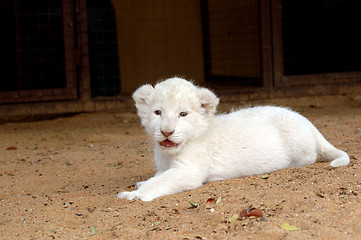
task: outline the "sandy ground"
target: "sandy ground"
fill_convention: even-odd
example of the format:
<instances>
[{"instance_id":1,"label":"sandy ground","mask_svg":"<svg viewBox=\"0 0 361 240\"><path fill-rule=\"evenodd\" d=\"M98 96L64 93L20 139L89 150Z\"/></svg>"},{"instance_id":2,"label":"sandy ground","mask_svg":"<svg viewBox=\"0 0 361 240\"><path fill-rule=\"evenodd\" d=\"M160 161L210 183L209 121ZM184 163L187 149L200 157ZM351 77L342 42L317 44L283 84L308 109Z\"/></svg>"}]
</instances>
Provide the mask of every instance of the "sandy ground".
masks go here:
<instances>
[{"instance_id":1,"label":"sandy ground","mask_svg":"<svg viewBox=\"0 0 361 240\"><path fill-rule=\"evenodd\" d=\"M325 96L291 99L284 99L261 102L222 104L219 110L224 111L243 105L264 104L286 105L293 108L310 119L320 130L330 142L350 155L351 165L334 169L327 168L327 163L320 162L304 168L288 169L261 176L254 176L209 183L196 190L159 198L150 202L132 201L115 198L118 192L131 189L134 183L147 179L154 174L152 146L141 127L137 116L133 113L109 113L81 114L69 117L34 122L6 123L0 125L0 239L198 239L361 239L361 104L350 96ZM241 217L240 212L250 206L261 209L264 217Z\"/></svg>"}]
</instances>

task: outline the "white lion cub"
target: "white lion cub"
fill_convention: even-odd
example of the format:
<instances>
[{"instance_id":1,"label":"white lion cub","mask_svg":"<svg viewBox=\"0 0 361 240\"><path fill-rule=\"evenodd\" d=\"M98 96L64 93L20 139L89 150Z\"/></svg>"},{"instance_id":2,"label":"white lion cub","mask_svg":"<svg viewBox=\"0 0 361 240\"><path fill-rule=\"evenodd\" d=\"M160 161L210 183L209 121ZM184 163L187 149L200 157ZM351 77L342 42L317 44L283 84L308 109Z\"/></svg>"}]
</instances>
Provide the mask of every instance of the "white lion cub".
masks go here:
<instances>
[{"instance_id":1,"label":"white lion cub","mask_svg":"<svg viewBox=\"0 0 361 240\"><path fill-rule=\"evenodd\" d=\"M157 171L155 176L146 181L137 183L138 190L127 192L121 192L117 197L131 200L138 199L145 201L150 201L158 197L177 193L197 188L206 182L267 173L286 168L300 167L315 163L318 155L331 162L330 166L334 167L345 166L349 164L350 160L347 154L331 145L321 134L311 122L297 113L284 108L268 106L257 107L242 109L228 114L214 115L219 101L215 94L207 89L198 87L181 78L172 78L154 85L145 85L139 88L133 95L141 122L148 134L154 142L154 155Z\"/></svg>"}]
</instances>

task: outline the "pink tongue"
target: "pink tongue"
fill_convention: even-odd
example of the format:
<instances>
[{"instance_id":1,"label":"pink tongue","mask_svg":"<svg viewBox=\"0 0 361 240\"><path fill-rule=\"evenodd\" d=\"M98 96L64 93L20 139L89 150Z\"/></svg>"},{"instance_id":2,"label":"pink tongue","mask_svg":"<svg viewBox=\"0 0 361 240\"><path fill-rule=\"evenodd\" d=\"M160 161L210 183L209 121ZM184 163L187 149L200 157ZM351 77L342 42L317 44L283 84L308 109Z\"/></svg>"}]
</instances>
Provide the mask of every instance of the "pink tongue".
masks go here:
<instances>
[{"instance_id":1,"label":"pink tongue","mask_svg":"<svg viewBox=\"0 0 361 240\"><path fill-rule=\"evenodd\" d=\"M167 139L163 141L159 144L165 147L173 147L177 145L177 144L173 142L168 140L169 139Z\"/></svg>"}]
</instances>

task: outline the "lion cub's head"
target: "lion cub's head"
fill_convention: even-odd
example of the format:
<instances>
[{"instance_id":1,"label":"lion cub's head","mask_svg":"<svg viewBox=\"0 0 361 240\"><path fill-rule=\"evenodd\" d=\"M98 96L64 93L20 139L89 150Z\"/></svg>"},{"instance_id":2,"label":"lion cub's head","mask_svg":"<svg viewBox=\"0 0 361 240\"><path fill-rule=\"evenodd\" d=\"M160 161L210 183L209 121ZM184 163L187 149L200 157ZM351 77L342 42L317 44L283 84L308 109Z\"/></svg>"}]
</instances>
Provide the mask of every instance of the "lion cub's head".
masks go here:
<instances>
[{"instance_id":1,"label":"lion cub's head","mask_svg":"<svg viewBox=\"0 0 361 240\"><path fill-rule=\"evenodd\" d=\"M190 82L180 78L171 78L157 84L154 87L150 85L145 85L136 90L133 95L136 105L142 124L145 128L148 134L157 144L160 150L170 154L176 154L185 145L191 140L195 139L204 134L208 127L209 122L215 113L219 100L214 93L207 89L203 88L197 87Z\"/></svg>"}]
</instances>

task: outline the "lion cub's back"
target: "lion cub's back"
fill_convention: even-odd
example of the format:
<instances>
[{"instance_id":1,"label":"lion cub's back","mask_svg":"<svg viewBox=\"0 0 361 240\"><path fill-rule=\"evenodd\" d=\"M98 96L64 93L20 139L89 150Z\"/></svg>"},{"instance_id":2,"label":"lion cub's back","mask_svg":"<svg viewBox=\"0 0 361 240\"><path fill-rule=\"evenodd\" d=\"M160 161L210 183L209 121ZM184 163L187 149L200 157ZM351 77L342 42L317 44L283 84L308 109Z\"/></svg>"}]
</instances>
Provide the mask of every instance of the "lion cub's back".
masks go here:
<instances>
[{"instance_id":1,"label":"lion cub's back","mask_svg":"<svg viewBox=\"0 0 361 240\"><path fill-rule=\"evenodd\" d=\"M281 107L269 106L259 106L257 107L247 108L232 112L227 114L223 114L215 116L214 123L217 124L227 124L235 126L242 126L242 127L246 126L255 125L261 127L260 124L267 125L279 125L281 120L302 122L307 121L304 117L293 111L286 108Z\"/></svg>"},{"instance_id":2,"label":"lion cub's back","mask_svg":"<svg viewBox=\"0 0 361 240\"><path fill-rule=\"evenodd\" d=\"M305 128L309 128L309 123L305 118L298 114L285 108L269 106L263 106L251 108L243 109L227 114L217 115L210 126L209 131L206 137L209 147L208 151L212 163L209 170L209 181L231 178L250 175L259 174L285 168L290 166L288 140L285 136L288 134L282 130L287 131L295 126L301 126L305 124Z\"/></svg>"},{"instance_id":3,"label":"lion cub's back","mask_svg":"<svg viewBox=\"0 0 361 240\"><path fill-rule=\"evenodd\" d=\"M209 130L213 132L212 135L227 135L239 141L248 141L251 139L255 141L267 141L265 140L275 141L280 137L283 142L287 138L293 135L301 135L305 134L308 135L312 134L313 124L303 116L293 111L286 108L270 106L260 106L256 107L243 109L226 114L216 115Z\"/></svg>"}]
</instances>

